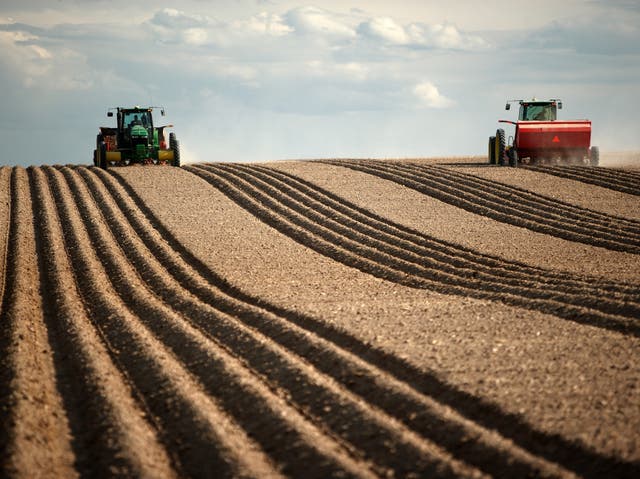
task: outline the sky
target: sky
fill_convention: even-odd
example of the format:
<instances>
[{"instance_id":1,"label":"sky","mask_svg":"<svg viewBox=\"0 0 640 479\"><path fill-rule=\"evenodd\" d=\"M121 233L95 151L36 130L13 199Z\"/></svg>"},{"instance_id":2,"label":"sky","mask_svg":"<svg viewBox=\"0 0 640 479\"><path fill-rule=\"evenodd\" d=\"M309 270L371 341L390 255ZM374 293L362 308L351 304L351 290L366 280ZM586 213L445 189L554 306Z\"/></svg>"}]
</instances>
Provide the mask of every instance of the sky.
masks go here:
<instances>
[{"instance_id":1,"label":"sky","mask_svg":"<svg viewBox=\"0 0 640 479\"><path fill-rule=\"evenodd\" d=\"M514 119L518 110L504 111L506 99L561 98L564 106L559 118L593 120L592 143L605 151L640 150L640 0L494 0L478 1L382 0L226 0L136 1L122 0L0 0L0 165L91 164L98 126L112 126L115 119L106 117L107 108L122 106L163 106L167 113L155 123L173 124L184 162L253 161L308 158L384 158L485 155L488 137L498 128L497 119Z\"/></svg>"}]
</instances>

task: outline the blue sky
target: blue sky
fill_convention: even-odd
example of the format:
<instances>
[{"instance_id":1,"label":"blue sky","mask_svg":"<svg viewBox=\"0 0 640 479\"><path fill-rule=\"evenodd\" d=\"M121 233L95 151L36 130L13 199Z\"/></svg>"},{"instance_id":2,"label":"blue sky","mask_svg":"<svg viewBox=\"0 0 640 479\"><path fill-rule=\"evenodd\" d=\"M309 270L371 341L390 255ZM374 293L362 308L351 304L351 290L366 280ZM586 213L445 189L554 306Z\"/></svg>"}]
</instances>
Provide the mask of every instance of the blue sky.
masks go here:
<instances>
[{"instance_id":1,"label":"blue sky","mask_svg":"<svg viewBox=\"0 0 640 479\"><path fill-rule=\"evenodd\" d=\"M605 151L640 150L640 0L489 1L368 0L318 1L238 0L220 1L188 0L179 2L112 0L3 0L0 6L0 80L3 106L0 110L1 164L90 163L98 126L113 123L106 115L107 107L151 104L164 106L188 161L257 161L286 158L459 156L485 153L487 137L496 130L498 118L511 118L515 113L503 111L506 98L563 98L562 118L590 118L593 122L593 142Z\"/></svg>"}]
</instances>

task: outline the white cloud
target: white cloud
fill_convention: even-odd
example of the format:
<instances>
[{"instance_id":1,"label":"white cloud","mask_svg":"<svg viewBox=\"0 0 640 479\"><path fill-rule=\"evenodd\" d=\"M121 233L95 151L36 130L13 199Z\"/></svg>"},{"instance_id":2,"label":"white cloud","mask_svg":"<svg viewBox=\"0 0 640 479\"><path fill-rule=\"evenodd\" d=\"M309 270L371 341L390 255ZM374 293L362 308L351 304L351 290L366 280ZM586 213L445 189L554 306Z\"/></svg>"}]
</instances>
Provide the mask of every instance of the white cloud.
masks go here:
<instances>
[{"instance_id":1,"label":"white cloud","mask_svg":"<svg viewBox=\"0 0 640 479\"><path fill-rule=\"evenodd\" d=\"M418 98L422 106L439 109L442 108L447 108L453 105L454 102L440 93L438 89L433 83L426 81L427 82L422 82L416 85L413 90L414 95Z\"/></svg>"},{"instance_id":2,"label":"white cloud","mask_svg":"<svg viewBox=\"0 0 640 479\"><path fill-rule=\"evenodd\" d=\"M190 14L171 8L165 8L153 14L154 15L149 22L155 25L171 29L187 29L197 27L201 27L209 25L211 21L210 17L194 14Z\"/></svg>"},{"instance_id":3,"label":"white cloud","mask_svg":"<svg viewBox=\"0 0 640 479\"><path fill-rule=\"evenodd\" d=\"M356 35L354 28L345 22L341 16L326 10L310 6L292 9L284 15L287 22L296 32L301 33L318 34L335 37L350 38L354 38Z\"/></svg>"},{"instance_id":4,"label":"white cloud","mask_svg":"<svg viewBox=\"0 0 640 479\"><path fill-rule=\"evenodd\" d=\"M404 27L395 22L391 17L378 17L362 23L358 28L358 33L365 36L377 38L392 44L405 45L411 42L411 39Z\"/></svg>"},{"instance_id":5,"label":"white cloud","mask_svg":"<svg viewBox=\"0 0 640 479\"><path fill-rule=\"evenodd\" d=\"M413 23L403 26L390 17L376 17L361 23L358 27L358 32L362 37L380 41L389 45L399 45L420 48L429 48L463 50L474 50L487 47L488 43L479 36L462 33L455 25L447 23L437 24Z\"/></svg>"},{"instance_id":6,"label":"white cloud","mask_svg":"<svg viewBox=\"0 0 640 479\"><path fill-rule=\"evenodd\" d=\"M278 37L286 35L294 31L293 27L286 24L281 16L276 14L266 12L262 12L257 15L252 16L249 20L237 22L233 22L235 27L249 32L260 34L264 34Z\"/></svg>"},{"instance_id":7,"label":"white cloud","mask_svg":"<svg viewBox=\"0 0 640 479\"><path fill-rule=\"evenodd\" d=\"M210 33L213 29L220 26L216 21L207 16L186 13L172 8L165 8L155 13L147 23L150 26L155 38L163 43L181 43L193 46L200 46L206 44L211 40Z\"/></svg>"}]
</instances>

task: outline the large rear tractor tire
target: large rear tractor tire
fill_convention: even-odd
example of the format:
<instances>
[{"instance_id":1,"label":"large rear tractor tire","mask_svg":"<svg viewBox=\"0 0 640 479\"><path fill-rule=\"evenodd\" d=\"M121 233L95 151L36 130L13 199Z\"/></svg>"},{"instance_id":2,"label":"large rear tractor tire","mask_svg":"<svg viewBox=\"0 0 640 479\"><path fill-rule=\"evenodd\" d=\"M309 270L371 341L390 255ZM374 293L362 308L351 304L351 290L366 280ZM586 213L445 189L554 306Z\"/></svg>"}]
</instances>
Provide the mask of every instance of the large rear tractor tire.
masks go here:
<instances>
[{"instance_id":1,"label":"large rear tractor tire","mask_svg":"<svg viewBox=\"0 0 640 479\"><path fill-rule=\"evenodd\" d=\"M519 160L517 150L513 147L509 149L508 154L509 162L509 166L514 167L514 168L518 167Z\"/></svg>"},{"instance_id":2,"label":"large rear tractor tire","mask_svg":"<svg viewBox=\"0 0 640 479\"><path fill-rule=\"evenodd\" d=\"M496 159L497 163L501 166L506 166L508 162L506 155L506 138L505 133L503 129L498 129L496 132L496 145L495 149L496 155Z\"/></svg>"},{"instance_id":3,"label":"large rear tractor tire","mask_svg":"<svg viewBox=\"0 0 640 479\"><path fill-rule=\"evenodd\" d=\"M169 136L169 146L173 153L173 166L179 167L181 166L180 157L180 149L178 140L176 138L175 133L171 132Z\"/></svg>"},{"instance_id":4,"label":"large rear tractor tire","mask_svg":"<svg viewBox=\"0 0 640 479\"><path fill-rule=\"evenodd\" d=\"M592 146L590 149L590 153L589 157L591 166L598 166L599 164L599 157L600 159L599 148L596 146Z\"/></svg>"},{"instance_id":5,"label":"large rear tractor tire","mask_svg":"<svg viewBox=\"0 0 640 479\"><path fill-rule=\"evenodd\" d=\"M496 162L496 154L495 150L496 138L495 136L491 136L489 137L488 150L488 160L489 164L495 164Z\"/></svg>"},{"instance_id":6,"label":"large rear tractor tire","mask_svg":"<svg viewBox=\"0 0 640 479\"><path fill-rule=\"evenodd\" d=\"M99 158L100 146L102 142L103 144L103 136L101 133L97 135L96 140L96 148L93 152L93 163L95 167L100 166L99 163Z\"/></svg>"},{"instance_id":7,"label":"large rear tractor tire","mask_svg":"<svg viewBox=\"0 0 640 479\"><path fill-rule=\"evenodd\" d=\"M101 142L99 146L99 167L105 170L109 169L108 168L108 163L106 157L107 150L106 148L106 144L105 142Z\"/></svg>"}]
</instances>

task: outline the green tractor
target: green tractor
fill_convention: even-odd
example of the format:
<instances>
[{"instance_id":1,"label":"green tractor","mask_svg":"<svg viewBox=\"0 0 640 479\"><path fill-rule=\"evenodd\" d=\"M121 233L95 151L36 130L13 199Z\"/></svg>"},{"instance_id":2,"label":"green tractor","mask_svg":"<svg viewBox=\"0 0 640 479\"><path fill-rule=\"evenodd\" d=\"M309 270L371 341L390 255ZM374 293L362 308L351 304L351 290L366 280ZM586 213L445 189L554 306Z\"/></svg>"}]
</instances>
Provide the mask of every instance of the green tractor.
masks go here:
<instances>
[{"instance_id":1,"label":"green tractor","mask_svg":"<svg viewBox=\"0 0 640 479\"><path fill-rule=\"evenodd\" d=\"M174 125L154 126L152 112L154 107L142 107L136 106L132 108L120 107L109 109L106 116L113 117L113 110L117 110L117 127L100 127L100 132L97 136L93 159L94 165L104 169L114 166L124 166L132 164L180 166L180 153L179 144L173 132L169 133L168 146L164 130ZM160 109L163 117L165 113L164 109Z\"/></svg>"}]
</instances>

